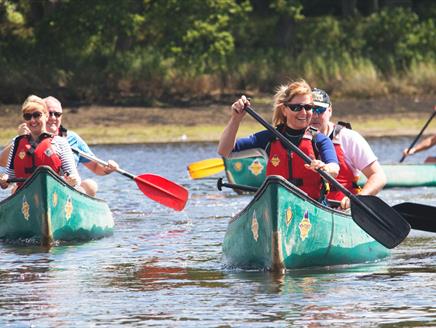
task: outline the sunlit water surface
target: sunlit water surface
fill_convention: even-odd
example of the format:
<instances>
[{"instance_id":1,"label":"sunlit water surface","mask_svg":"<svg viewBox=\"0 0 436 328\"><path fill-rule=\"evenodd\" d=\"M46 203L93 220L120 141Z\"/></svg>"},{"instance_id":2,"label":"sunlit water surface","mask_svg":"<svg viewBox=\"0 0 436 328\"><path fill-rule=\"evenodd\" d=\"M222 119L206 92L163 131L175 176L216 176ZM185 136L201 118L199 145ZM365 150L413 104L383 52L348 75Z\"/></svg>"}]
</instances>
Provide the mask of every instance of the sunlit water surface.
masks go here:
<instances>
[{"instance_id":1,"label":"sunlit water surface","mask_svg":"<svg viewBox=\"0 0 436 328\"><path fill-rule=\"evenodd\" d=\"M0 243L0 326L22 327L32 325L36 327L97 326L239 326L243 327L296 326L312 327L325 326L347 327L364 326L403 327L436 326L436 239L434 234L413 231L403 244L394 249L390 258L380 262L355 265L290 271L285 274L228 270L222 260L221 246L229 218L242 209L250 200L250 195L238 196L230 190L218 191L214 179L191 181L185 167L192 162L216 156L216 144L165 145L98 146L93 148L99 158L116 160L122 168L135 174L155 173L186 186L190 191L190 199L184 212L175 212L150 200L139 190L134 182L118 174L96 178L100 187L99 196L109 203L116 221L114 236L84 243L61 245L46 249L37 246ZM394 204L405 201L421 202L436 205L436 189L428 188L384 190L380 196L389 203ZM401 150L410 143L410 138L382 139L369 140L381 162L397 162L401 156ZM407 162L421 162L431 151L409 158ZM82 177L92 177L85 169L81 169Z\"/></svg>"}]
</instances>

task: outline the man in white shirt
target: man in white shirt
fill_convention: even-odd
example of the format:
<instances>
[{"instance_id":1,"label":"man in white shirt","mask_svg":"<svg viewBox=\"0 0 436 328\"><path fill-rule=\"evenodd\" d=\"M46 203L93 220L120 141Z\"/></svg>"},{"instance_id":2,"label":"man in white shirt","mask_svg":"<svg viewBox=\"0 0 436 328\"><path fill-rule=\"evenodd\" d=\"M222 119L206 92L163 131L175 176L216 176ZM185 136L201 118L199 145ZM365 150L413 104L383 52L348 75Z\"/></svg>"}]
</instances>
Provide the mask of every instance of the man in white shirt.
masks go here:
<instances>
[{"instance_id":1,"label":"man in white shirt","mask_svg":"<svg viewBox=\"0 0 436 328\"><path fill-rule=\"evenodd\" d=\"M383 170L380 165L377 158L368 143L358 132L351 130L349 124L347 127L334 124L330 121L332 114L332 105L328 94L323 90L315 88L313 91L313 98L315 107L311 121L311 125L316 128L322 133L330 137L335 144L335 148L339 159L340 171L337 180L353 193L358 193L362 195L375 195L383 188L386 183L386 177ZM338 191L332 191L333 199L340 200L342 209L346 209L350 207L350 199ZM361 171L366 177L367 181L360 192L354 187Z\"/></svg>"}]
</instances>

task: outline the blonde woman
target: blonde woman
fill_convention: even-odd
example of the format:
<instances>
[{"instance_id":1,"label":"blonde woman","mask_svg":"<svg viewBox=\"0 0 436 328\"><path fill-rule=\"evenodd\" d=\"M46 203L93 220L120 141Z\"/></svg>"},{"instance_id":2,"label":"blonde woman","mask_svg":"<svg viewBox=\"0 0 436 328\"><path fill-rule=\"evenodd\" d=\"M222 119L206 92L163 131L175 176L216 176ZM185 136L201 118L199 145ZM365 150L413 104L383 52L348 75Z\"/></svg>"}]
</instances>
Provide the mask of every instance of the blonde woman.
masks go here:
<instances>
[{"instance_id":1,"label":"blonde woman","mask_svg":"<svg viewBox=\"0 0 436 328\"><path fill-rule=\"evenodd\" d=\"M67 141L63 138L49 134L46 130L46 126L48 115L48 110L44 101L39 96L31 95L25 101L22 106L22 115L29 133L27 134L18 136L14 139L9 151L6 169L6 174L0 175L0 185L4 190L10 184L6 181L10 178L28 178L35 171L36 167L44 165L50 166L57 173L64 176L66 182L73 186L80 186L80 177L76 168L72 151Z\"/></svg>"},{"instance_id":2,"label":"blonde woman","mask_svg":"<svg viewBox=\"0 0 436 328\"><path fill-rule=\"evenodd\" d=\"M250 136L236 140L236 135L245 113L244 108L250 105L249 100L244 96L231 105L231 117L220 139L218 147L218 153L225 158L232 152L255 148L262 148L268 153L267 175L281 175L304 191L311 197L320 201L324 199L323 185L321 177L315 170L320 169L324 170L334 177L338 176L339 170L338 160L331 140L309 126L312 116L313 105L312 89L303 79L289 84L279 86L274 97L273 112L273 125L294 144L307 155L312 158L311 164L307 165L298 155L287 149L274 136L270 131L266 130L258 132Z\"/></svg>"}]
</instances>

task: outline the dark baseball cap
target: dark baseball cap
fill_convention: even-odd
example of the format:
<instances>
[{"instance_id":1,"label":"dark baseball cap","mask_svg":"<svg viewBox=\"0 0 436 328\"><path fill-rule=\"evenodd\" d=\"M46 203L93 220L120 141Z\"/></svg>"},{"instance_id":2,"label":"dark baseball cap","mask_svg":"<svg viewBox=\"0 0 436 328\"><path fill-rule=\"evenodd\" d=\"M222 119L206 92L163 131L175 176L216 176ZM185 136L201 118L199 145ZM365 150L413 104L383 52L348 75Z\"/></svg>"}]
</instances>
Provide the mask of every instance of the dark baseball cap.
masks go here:
<instances>
[{"instance_id":1,"label":"dark baseball cap","mask_svg":"<svg viewBox=\"0 0 436 328\"><path fill-rule=\"evenodd\" d=\"M312 93L314 105L319 106L324 108L328 108L331 104L330 99L326 91L317 88L313 88L312 91Z\"/></svg>"}]
</instances>

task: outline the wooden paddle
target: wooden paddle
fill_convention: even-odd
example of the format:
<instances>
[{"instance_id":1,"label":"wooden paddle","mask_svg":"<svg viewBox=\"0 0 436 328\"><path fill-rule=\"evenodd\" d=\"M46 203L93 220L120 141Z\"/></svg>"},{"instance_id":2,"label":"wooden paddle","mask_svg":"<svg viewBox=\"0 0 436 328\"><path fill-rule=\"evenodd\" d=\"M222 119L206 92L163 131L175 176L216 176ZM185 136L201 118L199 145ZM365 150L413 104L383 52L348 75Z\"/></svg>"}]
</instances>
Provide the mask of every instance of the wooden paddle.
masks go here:
<instances>
[{"instance_id":1,"label":"wooden paddle","mask_svg":"<svg viewBox=\"0 0 436 328\"><path fill-rule=\"evenodd\" d=\"M161 176L153 174L144 174L136 176L122 169L118 169L115 171L135 181L139 189L149 198L163 205L178 211L182 211L185 206L188 199L188 190L185 188ZM100 164L106 166L107 162L85 153L77 149L72 148L73 151L83 157Z\"/></svg>"},{"instance_id":2,"label":"wooden paddle","mask_svg":"<svg viewBox=\"0 0 436 328\"><path fill-rule=\"evenodd\" d=\"M388 248L393 248L402 242L407 236L410 230L410 225L393 209L387 204L377 197L373 196L354 195L329 174L322 170L318 170L318 173L331 184L350 198L351 206L351 214L353 219L360 227L381 244ZM245 109L250 115L278 138L287 149L293 151L305 161L305 163L310 164L312 159L309 157L290 141L255 112L251 107L247 106Z\"/></svg>"},{"instance_id":3,"label":"wooden paddle","mask_svg":"<svg viewBox=\"0 0 436 328\"><path fill-rule=\"evenodd\" d=\"M436 114L436 106L435 106L432 114L427 121L419 133L408 148L409 151L416 143L420 138L422 135L424 131L433 119ZM403 154L403 155L400 160L399 163L402 163L406 157L407 156Z\"/></svg>"},{"instance_id":4,"label":"wooden paddle","mask_svg":"<svg viewBox=\"0 0 436 328\"><path fill-rule=\"evenodd\" d=\"M212 158L192 163L187 167L189 174L192 179L198 179L210 176L218 173L224 170L224 161L220 158Z\"/></svg>"}]
</instances>

